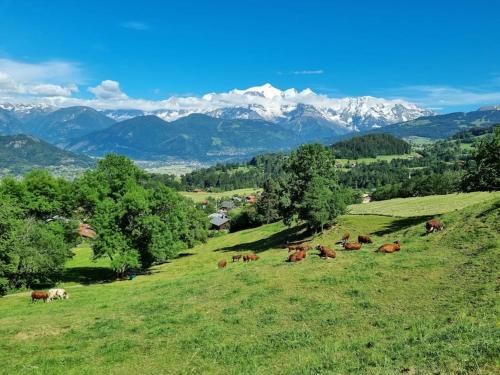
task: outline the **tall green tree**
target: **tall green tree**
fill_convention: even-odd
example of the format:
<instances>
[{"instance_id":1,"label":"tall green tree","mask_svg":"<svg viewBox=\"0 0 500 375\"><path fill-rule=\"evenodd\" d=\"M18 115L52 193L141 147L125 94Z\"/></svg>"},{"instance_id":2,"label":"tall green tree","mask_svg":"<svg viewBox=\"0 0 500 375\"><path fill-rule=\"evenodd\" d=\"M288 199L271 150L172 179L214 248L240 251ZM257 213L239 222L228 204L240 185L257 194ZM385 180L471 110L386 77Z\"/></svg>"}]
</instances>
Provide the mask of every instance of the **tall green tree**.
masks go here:
<instances>
[{"instance_id":1,"label":"tall green tree","mask_svg":"<svg viewBox=\"0 0 500 375\"><path fill-rule=\"evenodd\" d=\"M486 137L480 141L472 155L473 162L469 165L463 181L463 189L467 191L486 190L491 191L496 190L500 190L500 126L496 126L493 135L490 137Z\"/></svg>"},{"instance_id":2,"label":"tall green tree","mask_svg":"<svg viewBox=\"0 0 500 375\"><path fill-rule=\"evenodd\" d=\"M97 236L93 244L95 256L108 256L118 275L122 275L129 268L148 267L155 263L160 263L175 256L181 251L193 246L197 243L207 239L208 220L205 213L192 202L161 183L152 183L130 160L111 155L99 162L95 171L87 173L79 182L85 187L83 191L92 190L92 184L96 179L100 183L99 187L89 192L96 199L87 209L92 216L91 223L96 228Z\"/></svg>"},{"instance_id":3,"label":"tall green tree","mask_svg":"<svg viewBox=\"0 0 500 375\"><path fill-rule=\"evenodd\" d=\"M269 179L265 181L263 187L263 191L255 204L255 208L258 220L263 223L268 224L280 220L280 212L281 200L283 189L278 181L273 179Z\"/></svg>"}]
</instances>

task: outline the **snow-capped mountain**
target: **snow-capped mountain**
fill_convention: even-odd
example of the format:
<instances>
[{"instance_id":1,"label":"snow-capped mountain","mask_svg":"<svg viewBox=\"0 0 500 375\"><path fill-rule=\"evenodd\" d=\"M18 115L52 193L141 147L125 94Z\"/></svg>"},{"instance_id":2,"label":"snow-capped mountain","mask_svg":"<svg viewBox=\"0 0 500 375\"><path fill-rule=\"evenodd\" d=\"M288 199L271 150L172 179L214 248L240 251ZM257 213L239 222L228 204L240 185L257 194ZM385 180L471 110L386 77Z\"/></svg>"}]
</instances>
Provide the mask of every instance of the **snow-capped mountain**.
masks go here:
<instances>
[{"instance_id":1,"label":"snow-capped mountain","mask_svg":"<svg viewBox=\"0 0 500 375\"><path fill-rule=\"evenodd\" d=\"M228 119L240 119L263 120L284 125L291 122L292 128L302 131L315 131L312 123L316 121L323 127L329 128L338 133L357 131L381 127L390 124L411 120L419 117L433 115L431 111L402 100L377 98L368 96L340 98L331 98L325 95L318 94L309 89L298 91L294 88L283 90L274 87L267 83L261 86L257 86L242 90L236 89L223 93L209 93L199 97L172 97L158 104L164 108L141 112L145 115L155 115L167 121L172 121L196 113L203 113L215 118ZM108 110L104 113L116 120L122 120L134 117L134 113L122 110ZM305 129L304 126L310 126L312 129Z\"/></svg>"},{"instance_id":2,"label":"snow-capped mountain","mask_svg":"<svg viewBox=\"0 0 500 375\"><path fill-rule=\"evenodd\" d=\"M20 104L4 103L0 103L0 109L7 111L14 115L17 119L21 120L28 119L32 117L55 111L57 108L47 104Z\"/></svg>"}]
</instances>

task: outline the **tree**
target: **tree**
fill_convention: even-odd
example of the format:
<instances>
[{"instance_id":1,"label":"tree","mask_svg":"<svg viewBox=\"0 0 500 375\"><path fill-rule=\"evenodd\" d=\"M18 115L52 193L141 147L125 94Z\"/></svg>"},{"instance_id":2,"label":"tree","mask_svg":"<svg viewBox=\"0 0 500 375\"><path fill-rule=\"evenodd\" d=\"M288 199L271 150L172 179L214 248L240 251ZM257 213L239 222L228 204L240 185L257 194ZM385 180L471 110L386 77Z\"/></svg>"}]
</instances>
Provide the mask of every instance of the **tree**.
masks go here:
<instances>
[{"instance_id":1,"label":"tree","mask_svg":"<svg viewBox=\"0 0 500 375\"><path fill-rule=\"evenodd\" d=\"M493 135L490 137L486 137L480 141L472 155L473 162L469 164L467 171L462 183L463 189L467 191L486 190L490 191L495 190L500 190L500 126L496 126Z\"/></svg>"},{"instance_id":2,"label":"tree","mask_svg":"<svg viewBox=\"0 0 500 375\"><path fill-rule=\"evenodd\" d=\"M325 212L313 214L312 210L315 205L321 206L323 211L327 205L323 202L332 200L333 194L339 194L335 171L335 160L331 151L322 145L318 144L308 144L301 146L291 154L285 165L285 172L287 173L284 184L285 188L280 201L280 211L285 223L290 224L294 216L307 221L309 227L314 229L321 228L328 222L331 222L337 216L327 215L328 219L324 222ZM307 195L307 205L304 200L308 189L310 190ZM316 193L321 195L317 197L312 197Z\"/></svg>"},{"instance_id":3,"label":"tree","mask_svg":"<svg viewBox=\"0 0 500 375\"><path fill-rule=\"evenodd\" d=\"M192 202L161 183L151 183L141 171L127 159L123 162L121 158L111 155L100 162L95 172L85 174L81 181L81 185L90 188L93 181L97 180L101 186L91 194L96 198L89 211L93 213L91 221L98 234L93 245L95 256L109 256L113 267L119 276L123 276L127 269L139 267L146 268L155 263L161 263L175 256L181 251L207 239L208 220L205 213Z\"/></svg>"},{"instance_id":4,"label":"tree","mask_svg":"<svg viewBox=\"0 0 500 375\"><path fill-rule=\"evenodd\" d=\"M317 232L323 230L325 226L335 220L336 217L344 213L346 209L345 197L340 189L335 190L335 188L326 178L315 176L311 181L307 187L299 211L299 218L306 221L310 230Z\"/></svg>"},{"instance_id":5,"label":"tree","mask_svg":"<svg viewBox=\"0 0 500 375\"><path fill-rule=\"evenodd\" d=\"M273 179L269 179L265 181L263 187L263 191L255 204L256 215L257 215L259 221L268 224L280 220L280 198L282 195L283 190L279 182Z\"/></svg>"}]
</instances>

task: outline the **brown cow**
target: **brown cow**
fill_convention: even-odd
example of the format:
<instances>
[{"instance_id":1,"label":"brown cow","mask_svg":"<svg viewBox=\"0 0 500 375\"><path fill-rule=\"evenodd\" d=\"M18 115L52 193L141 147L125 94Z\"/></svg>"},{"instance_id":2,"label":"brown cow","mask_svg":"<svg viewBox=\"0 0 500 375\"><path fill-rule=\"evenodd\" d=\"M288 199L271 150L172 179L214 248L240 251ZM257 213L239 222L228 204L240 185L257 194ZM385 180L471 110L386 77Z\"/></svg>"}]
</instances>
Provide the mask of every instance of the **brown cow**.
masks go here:
<instances>
[{"instance_id":1,"label":"brown cow","mask_svg":"<svg viewBox=\"0 0 500 375\"><path fill-rule=\"evenodd\" d=\"M287 245L288 249L288 252L295 251L306 251L306 252L310 250L310 245L306 244L298 244L294 245Z\"/></svg>"},{"instance_id":2,"label":"brown cow","mask_svg":"<svg viewBox=\"0 0 500 375\"><path fill-rule=\"evenodd\" d=\"M227 261L223 259L224 260L220 260L218 263L218 268L225 268L227 265Z\"/></svg>"},{"instance_id":3,"label":"brown cow","mask_svg":"<svg viewBox=\"0 0 500 375\"><path fill-rule=\"evenodd\" d=\"M425 225L426 229L426 234L432 233L434 231L440 231L444 228L444 224L441 221L434 219L430 220L428 220Z\"/></svg>"},{"instance_id":4,"label":"brown cow","mask_svg":"<svg viewBox=\"0 0 500 375\"><path fill-rule=\"evenodd\" d=\"M232 261L235 262L239 261L241 259L242 255L233 255L232 257Z\"/></svg>"},{"instance_id":5,"label":"brown cow","mask_svg":"<svg viewBox=\"0 0 500 375\"><path fill-rule=\"evenodd\" d=\"M400 241L398 240L393 243L385 244L379 247L377 251L383 253L393 253L400 250L401 246L400 245Z\"/></svg>"},{"instance_id":6,"label":"brown cow","mask_svg":"<svg viewBox=\"0 0 500 375\"><path fill-rule=\"evenodd\" d=\"M345 242L343 245L344 249L347 250L360 250L362 245L358 242L350 242L352 243Z\"/></svg>"},{"instance_id":7,"label":"brown cow","mask_svg":"<svg viewBox=\"0 0 500 375\"><path fill-rule=\"evenodd\" d=\"M260 257L255 254L247 254L249 255L244 255L243 257L243 261L246 262L255 261L259 259L259 258Z\"/></svg>"},{"instance_id":8,"label":"brown cow","mask_svg":"<svg viewBox=\"0 0 500 375\"><path fill-rule=\"evenodd\" d=\"M46 303L50 295L46 292L40 291L32 291L31 295L32 303L36 301L37 300L42 300Z\"/></svg>"},{"instance_id":9,"label":"brown cow","mask_svg":"<svg viewBox=\"0 0 500 375\"><path fill-rule=\"evenodd\" d=\"M299 250L289 256L287 261L290 262L297 262L303 260L306 256L306 252L302 250Z\"/></svg>"},{"instance_id":10,"label":"brown cow","mask_svg":"<svg viewBox=\"0 0 500 375\"><path fill-rule=\"evenodd\" d=\"M336 253L334 250L327 246L320 245L318 244L316 248L316 249L320 251L320 257L327 259L330 258L334 258L336 257Z\"/></svg>"},{"instance_id":11,"label":"brown cow","mask_svg":"<svg viewBox=\"0 0 500 375\"><path fill-rule=\"evenodd\" d=\"M371 238L367 235L359 235L358 238L358 242L363 244L363 243L365 244L372 243L372 242Z\"/></svg>"}]
</instances>

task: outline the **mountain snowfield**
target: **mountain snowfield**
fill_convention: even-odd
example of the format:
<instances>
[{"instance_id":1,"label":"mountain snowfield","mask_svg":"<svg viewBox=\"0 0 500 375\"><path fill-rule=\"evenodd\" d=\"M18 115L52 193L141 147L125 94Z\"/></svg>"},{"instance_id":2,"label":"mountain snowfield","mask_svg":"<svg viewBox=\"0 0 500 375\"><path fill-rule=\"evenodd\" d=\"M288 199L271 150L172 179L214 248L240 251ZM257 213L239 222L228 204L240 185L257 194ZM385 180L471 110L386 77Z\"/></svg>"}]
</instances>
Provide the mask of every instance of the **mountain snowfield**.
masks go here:
<instances>
[{"instance_id":1,"label":"mountain snowfield","mask_svg":"<svg viewBox=\"0 0 500 375\"><path fill-rule=\"evenodd\" d=\"M433 115L432 111L419 107L412 103L397 99L392 100L367 96L360 97L332 98L325 95L315 93L309 89L298 91L293 88L285 90L278 89L267 83L261 86L256 86L243 90L235 89L225 93L208 93L199 98L195 97L179 98L172 97L165 101L165 108L146 113L153 114L167 121L172 121L193 113L202 113L213 117L225 119L258 119L278 123L285 123L300 115L317 118L345 132L356 131L383 126L389 124L411 120L419 117ZM123 111L107 111L107 115L117 120L123 120Z\"/></svg>"},{"instance_id":2,"label":"mountain snowfield","mask_svg":"<svg viewBox=\"0 0 500 375\"><path fill-rule=\"evenodd\" d=\"M240 119L263 120L275 123L286 124L292 122L295 130L300 130L313 120L321 122L324 127L328 127L339 134L376 128L390 124L412 120L419 117L432 115L433 112L406 101L398 99L387 99L368 96L339 98L331 98L325 95L316 93L309 89L299 91L293 88L281 90L266 82L266 84L241 90L237 89L222 93L209 93L199 97L173 97L163 100L149 103L150 111L132 107L134 103L111 101L94 106L90 102L88 105L95 108L116 121L123 121L141 115L155 115L170 122L197 112L221 119ZM47 112L56 109L45 104L35 105L26 104L18 105L3 104L0 108L16 112L17 116L29 115L33 113Z\"/></svg>"}]
</instances>

